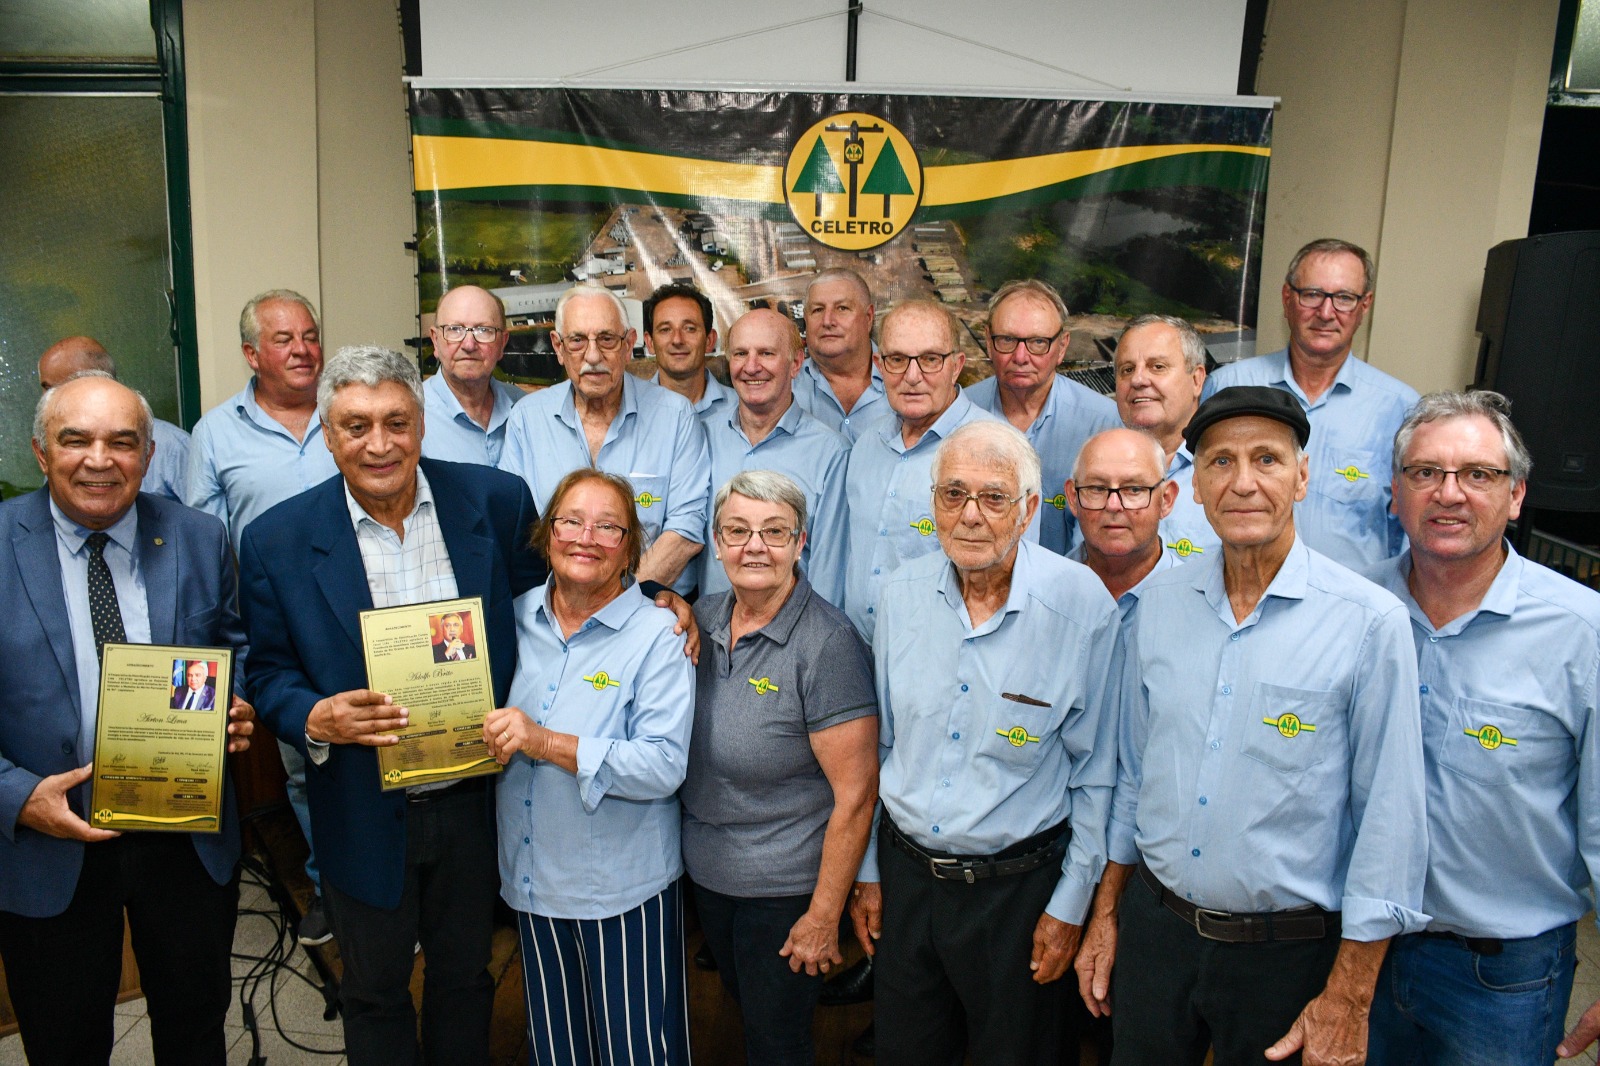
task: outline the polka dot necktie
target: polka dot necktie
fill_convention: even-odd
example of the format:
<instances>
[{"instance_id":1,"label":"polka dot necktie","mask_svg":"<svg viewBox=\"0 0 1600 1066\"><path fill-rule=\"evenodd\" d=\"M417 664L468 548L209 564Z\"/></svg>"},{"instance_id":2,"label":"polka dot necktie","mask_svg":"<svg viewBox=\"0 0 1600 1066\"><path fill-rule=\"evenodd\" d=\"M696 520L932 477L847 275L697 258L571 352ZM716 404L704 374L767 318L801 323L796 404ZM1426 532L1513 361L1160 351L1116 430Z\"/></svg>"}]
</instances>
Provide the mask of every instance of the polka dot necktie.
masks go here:
<instances>
[{"instance_id":1,"label":"polka dot necktie","mask_svg":"<svg viewBox=\"0 0 1600 1066\"><path fill-rule=\"evenodd\" d=\"M111 574L104 557L104 549L110 538L105 531L96 531L85 540L89 550L87 583L92 626L97 655L103 658L103 644L107 642L120 643L126 641L126 633Z\"/></svg>"}]
</instances>

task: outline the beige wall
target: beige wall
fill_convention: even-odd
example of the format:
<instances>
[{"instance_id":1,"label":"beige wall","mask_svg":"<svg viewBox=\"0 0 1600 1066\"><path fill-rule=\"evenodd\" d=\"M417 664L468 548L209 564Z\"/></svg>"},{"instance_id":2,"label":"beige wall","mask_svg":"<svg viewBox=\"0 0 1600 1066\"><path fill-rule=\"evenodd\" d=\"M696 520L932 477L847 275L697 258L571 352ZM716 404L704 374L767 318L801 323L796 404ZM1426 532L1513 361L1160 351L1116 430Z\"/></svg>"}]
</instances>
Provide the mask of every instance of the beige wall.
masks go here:
<instances>
[{"instance_id":1,"label":"beige wall","mask_svg":"<svg viewBox=\"0 0 1600 1066\"><path fill-rule=\"evenodd\" d=\"M1379 264L1378 296L1355 350L1420 390L1462 386L1470 380L1477 356L1474 323L1486 251L1502 240L1526 235L1559 0L1351 0L1336 10L1287 0L1275 0L1270 9L1257 89L1279 98L1266 221L1258 351L1274 350L1286 342L1279 297L1283 269L1299 245L1322 236L1344 237L1370 249Z\"/></svg>"},{"instance_id":2,"label":"beige wall","mask_svg":"<svg viewBox=\"0 0 1600 1066\"><path fill-rule=\"evenodd\" d=\"M184 15L202 410L208 409L238 390L250 376L239 350L237 319L242 304L258 290L292 287L314 300L322 314L325 345L371 342L398 348L415 330L414 264L402 244L413 236L405 97L401 82L403 58L395 0L186 0Z\"/></svg>"}]
</instances>

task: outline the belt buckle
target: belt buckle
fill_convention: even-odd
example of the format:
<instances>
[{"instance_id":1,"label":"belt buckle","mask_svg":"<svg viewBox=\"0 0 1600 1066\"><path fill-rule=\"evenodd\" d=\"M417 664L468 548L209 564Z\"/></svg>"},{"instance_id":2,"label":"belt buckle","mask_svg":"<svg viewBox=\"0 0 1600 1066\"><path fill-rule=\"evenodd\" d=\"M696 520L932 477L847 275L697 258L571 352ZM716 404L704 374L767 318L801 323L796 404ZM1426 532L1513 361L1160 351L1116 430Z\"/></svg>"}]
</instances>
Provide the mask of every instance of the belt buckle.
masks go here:
<instances>
[{"instance_id":1,"label":"belt buckle","mask_svg":"<svg viewBox=\"0 0 1600 1066\"><path fill-rule=\"evenodd\" d=\"M946 876L944 872L959 865L960 860L952 858L935 858L929 855L926 859L929 865L931 875L937 879L953 879ZM972 877L969 870L968 875L969 884Z\"/></svg>"},{"instance_id":2,"label":"belt buckle","mask_svg":"<svg viewBox=\"0 0 1600 1066\"><path fill-rule=\"evenodd\" d=\"M1231 920L1234 916L1229 912L1199 907L1194 910L1192 922L1198 935L1203 938L1223 942L1227 942L1222 938L1206 931L1202 926L1202 919L1207 918L1211 919L1219 924Z\"/></svg>"}]
</instances>

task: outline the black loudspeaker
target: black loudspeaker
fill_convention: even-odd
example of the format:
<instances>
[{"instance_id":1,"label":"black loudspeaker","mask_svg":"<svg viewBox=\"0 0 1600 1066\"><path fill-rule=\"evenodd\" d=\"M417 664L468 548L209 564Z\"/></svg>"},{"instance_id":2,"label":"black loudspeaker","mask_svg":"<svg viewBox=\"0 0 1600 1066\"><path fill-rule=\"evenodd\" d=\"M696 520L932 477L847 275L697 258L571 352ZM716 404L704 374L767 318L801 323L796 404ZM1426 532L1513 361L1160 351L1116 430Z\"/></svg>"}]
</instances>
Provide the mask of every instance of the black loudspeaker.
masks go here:
<instances>
[{"instance_id":1,"label":"black loudspeaker","mask_svg":"<svg viewBox=\"0 0 1600 1066\"><path fill-rule=\"evenodd\" d=\"M1474 386L1497 390L1513 400L1512 415L1532 454L1535 465L1528 485L1528 507L1578 512L1600 512L1600 231L1579 231L1544 235L1503 242L1489 250L1476 327L1481 336Z\"/></svg>"}]
</instances>

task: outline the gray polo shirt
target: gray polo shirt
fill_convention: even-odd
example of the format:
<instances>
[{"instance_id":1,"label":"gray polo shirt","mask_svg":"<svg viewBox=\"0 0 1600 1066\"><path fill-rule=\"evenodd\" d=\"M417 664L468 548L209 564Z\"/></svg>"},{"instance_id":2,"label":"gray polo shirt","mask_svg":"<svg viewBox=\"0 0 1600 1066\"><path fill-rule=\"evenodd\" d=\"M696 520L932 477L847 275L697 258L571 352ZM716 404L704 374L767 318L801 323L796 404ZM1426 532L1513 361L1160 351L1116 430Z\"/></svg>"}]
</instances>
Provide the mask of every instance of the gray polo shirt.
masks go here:
<instances>
[{"instance_id":1,"label":"gray polo shirt","mask_svg":"<svg viewBox=\"0 0 1600 1066\"><path fill-rule=\"evenodd\" d=\"M870 654L848 618L801 578L774 620L729 648L733 593L709 595L694 606L704 641L697 671L696 707L686 776L680 795L683 810L682 847L685 868L697 884L736 898L807 895L815 889L826 825L833 808L833 792L811 748L810 733L877 713Z\"/></svg>"}]
</instances>

